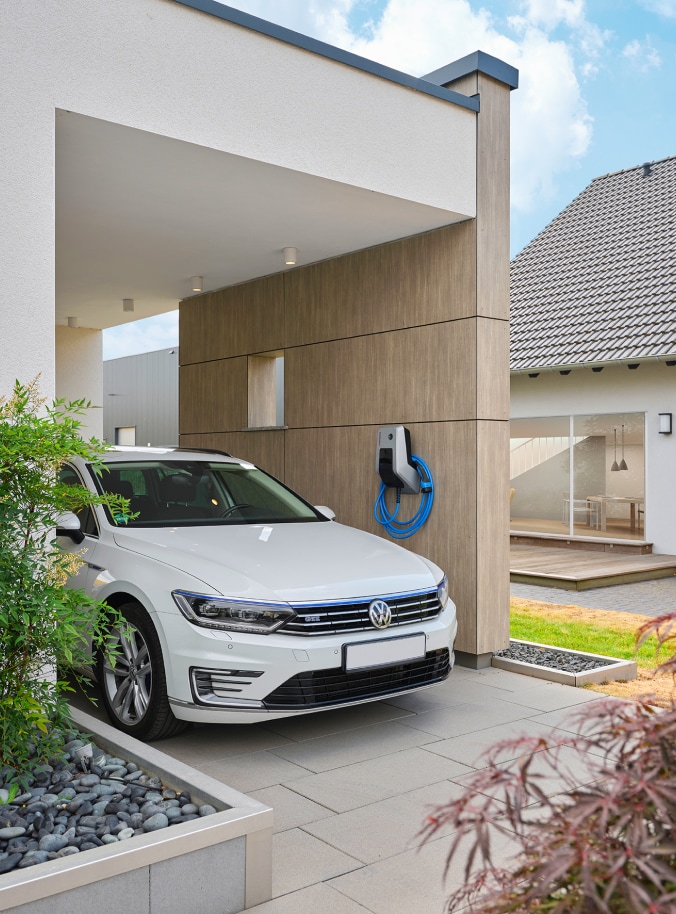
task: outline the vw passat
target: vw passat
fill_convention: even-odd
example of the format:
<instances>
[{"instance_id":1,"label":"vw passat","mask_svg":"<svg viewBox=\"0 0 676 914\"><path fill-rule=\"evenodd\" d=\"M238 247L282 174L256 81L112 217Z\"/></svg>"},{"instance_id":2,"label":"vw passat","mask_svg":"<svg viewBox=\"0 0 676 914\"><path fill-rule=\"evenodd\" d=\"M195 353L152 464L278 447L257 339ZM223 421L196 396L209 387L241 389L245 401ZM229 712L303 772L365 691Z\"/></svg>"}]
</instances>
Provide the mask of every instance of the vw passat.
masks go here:
<instances>
[{"instance_id":1,"label":"vw passat","mask_svg":"<svg viewBox=\"0 0 676 914\"><path fill-rule=\"evenodd\" d=\"M57 533L61 547L82 553L84 564L71 583L120 610L130 626L127 633L110 630L115 661L104 651L93 659L105 709L117 727L147 741L173 735L188 722L247 723L356 704L416 690L445 680L452 667L457 618L444 573L433 563L382 538L337 523L328 509L315 508L274 478L245 461L214 452L144 448L107 451L101 475L76 459L62 470L63 481L128 498L129 513L115 515L100 505L62 518Z\"/></svg>"}]
</instances>

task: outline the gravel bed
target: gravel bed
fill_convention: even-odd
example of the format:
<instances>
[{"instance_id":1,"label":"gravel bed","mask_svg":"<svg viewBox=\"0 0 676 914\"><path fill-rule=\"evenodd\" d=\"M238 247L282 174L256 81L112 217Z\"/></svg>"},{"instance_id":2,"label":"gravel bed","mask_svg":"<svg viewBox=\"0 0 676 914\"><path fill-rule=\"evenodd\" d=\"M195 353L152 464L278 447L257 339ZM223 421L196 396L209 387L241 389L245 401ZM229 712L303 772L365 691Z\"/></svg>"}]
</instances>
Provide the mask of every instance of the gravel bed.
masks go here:
<instances>
[{"instance_id":1,"label":"gravel bed","mask_svg":"<svg viewBox=\"0 0 676 914\"><path fill-rule=\"evenodd\" d=\"M561 651L555 648L535 646L516 641L510 641L510 647L506 649L495 652L495 656L505 658L559 671L577 674L608 666L609 660L593 658L583 654L577 654Z\"/></svg>"},{"instance_id":2,"label":"gravel bed","mask_svg":"<svg viewBox=\"0 0 676 914\"><path fill-rule=\"evenodd\" d=\"M11 784L16 772L8 768L0 769L0 874L27 867L121 841L214 813L216 809L210 805L196 806L188 794L164 787L159 778L146 774L133 763L107 754L94 745L76 737L66 744L65 760L52 759L35 770L22 794L11 796Z\"/></svg>"}]
</instances>

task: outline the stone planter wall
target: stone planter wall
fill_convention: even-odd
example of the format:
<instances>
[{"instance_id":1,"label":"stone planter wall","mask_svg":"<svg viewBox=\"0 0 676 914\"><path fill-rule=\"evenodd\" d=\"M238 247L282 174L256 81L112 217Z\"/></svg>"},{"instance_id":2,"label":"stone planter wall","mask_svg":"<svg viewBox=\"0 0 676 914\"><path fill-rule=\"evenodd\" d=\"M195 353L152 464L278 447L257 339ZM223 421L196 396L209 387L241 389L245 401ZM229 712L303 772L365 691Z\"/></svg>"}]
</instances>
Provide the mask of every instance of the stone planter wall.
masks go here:
<instances>
[{"instance_id":1,"label":"stone planter wall","mask_svg":"<svg viewBox=\"0 0 676 914\"><path fill-rule=\"evenodd\" d=\"M15 914L195 914L234 914L271 898L273 810L149 746L131 738L75 708L71 715L77 728L91 735L98 746L138 765L142 769L161 778L166 786L189 792L194 803L214 805L218 813L173 826L163 830L0 876L0 911Z\"/></svg>"}]
</instances>

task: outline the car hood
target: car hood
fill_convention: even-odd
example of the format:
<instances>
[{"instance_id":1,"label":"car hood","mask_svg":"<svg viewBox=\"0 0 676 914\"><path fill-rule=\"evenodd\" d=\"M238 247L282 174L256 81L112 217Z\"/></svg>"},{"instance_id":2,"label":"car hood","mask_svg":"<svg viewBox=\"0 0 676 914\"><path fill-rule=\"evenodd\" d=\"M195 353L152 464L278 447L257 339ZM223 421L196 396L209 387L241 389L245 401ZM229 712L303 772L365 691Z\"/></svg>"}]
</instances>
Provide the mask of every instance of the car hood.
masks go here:
<instances>
[{"instance_id":1,"label":"car hood","mask_svg":"<svg viewBox=\"0 0 676 914\"><path fill-rule=\"evenodd\" d=\"M114 530L114 538L119 547L183 570L192 578L200 578L213 592L244 599L273 600L296 602L346 599L436 588L443 575L440 569L422 557L382 538L333 522L284 524L128 529Z\"/></svg>"}]
</instances>

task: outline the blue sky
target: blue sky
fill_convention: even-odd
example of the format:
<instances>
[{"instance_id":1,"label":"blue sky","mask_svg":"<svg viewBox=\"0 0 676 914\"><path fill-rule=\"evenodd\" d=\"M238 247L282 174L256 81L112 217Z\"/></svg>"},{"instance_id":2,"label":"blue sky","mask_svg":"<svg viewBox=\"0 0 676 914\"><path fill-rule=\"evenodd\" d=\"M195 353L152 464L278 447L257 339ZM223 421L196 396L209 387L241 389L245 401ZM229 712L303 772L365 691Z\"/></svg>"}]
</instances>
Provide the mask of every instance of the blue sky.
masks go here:
<instances>
[{"instance_id":1,"label":"blue sky","mask_svg":"<svg viewBox=\"0 0 676 914\"><path fill-rule=\"evenodd\" d=\"M478 49L494 55L520 69L520 87L512 95L511 152L511 248L513 257L553 219L594 177L676 154L676 0L455 0L231 0L229 5L415 75L422 75ZM116 357L178 344L177 314L173 313L104 331L104 358Z\"/></svg>"}]
</instances>

